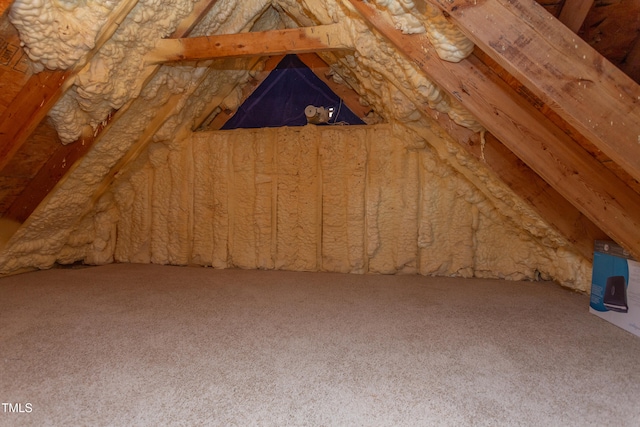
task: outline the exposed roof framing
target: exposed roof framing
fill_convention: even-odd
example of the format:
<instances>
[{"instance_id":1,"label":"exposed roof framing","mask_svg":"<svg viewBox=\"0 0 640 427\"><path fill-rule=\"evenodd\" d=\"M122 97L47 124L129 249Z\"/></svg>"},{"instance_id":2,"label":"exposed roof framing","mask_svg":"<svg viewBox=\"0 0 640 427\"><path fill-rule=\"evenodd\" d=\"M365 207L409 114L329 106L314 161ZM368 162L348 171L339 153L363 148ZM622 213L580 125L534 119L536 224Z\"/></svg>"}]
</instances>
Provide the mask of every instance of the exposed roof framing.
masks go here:
<instances>
[{"instance_id":1,"label":"exposed roof framing","mask_svg":"<svg viewBox=\"0 0 640 427\"><path fill-rule=\"evenodd\" d=\"M31 77L11 104L0 117L0 170L6 166L49 111L71 85L75 76L108 39L109 39L136 4L138 0L126 0L118 4L97 36L94 48L85 56L84 60L68 70L45 71L36 74Z\"/></svg>"},{"instance_id":2,"label":"exposed roof framing","mask_svg":"<svg viewBox=\"0 0 640 427\"><path fill-rule=\"evenodd\" d=\"M425 109L425 113L438 123L449 135L456 142L484 164L517 195L524 200L543 218L547 219L552 226L573 244L578 252L588 259L593 256L593 240L605 240L610 237L590 220L510 150L492 134L488 132L481 134L473 132L454 123L447 115L434 113L432 109Z\"/></svg>"},{"instance_id":3,"label":"exposed roof framing","mask_svg":"<svg viewBox=\"0 0 640 427\"><path fill-rule=\"evenodd\" d=\"M547 120L544 115L520 96L487 66L474 56L455 64L441 60L431 52L429 39L422 35L405 35L396 29L374 8L359 0L349 0L352 4L371 24L374 28L386 37L444 89L456 98L514 153L534 170L587 217L613 238L640 253L640 217L634 209L640 209L640 197L629 189L622 181L586 152L567 135ZM609 221L609 215L614 215L619 220L614 224ZM576 230L571 235L578 235L582 231Z\"/></svg>"},{"instance_id":4,"label":"exposed roof framing","mask_svg":"<svg viewBox=\"0 0 640 427\"><path fill-rule=\"evenodd\" d=\"M530 168L492 134L487 132L484 141L480 144L468 145L463 145L480 160L490 167L492 171L518 195L529 203L541 217L552 221L552 225L573 244L580 253L588 259L592 257L593 249L593 241L598 240L605 240L609 237L596 225Z\"/></svg>"},{"instance_id":5,"label":"exposed roof framing","mask_svg":"<svg viewBox=\"0 0 640 427\"><path fill-rule=\"evenodd\" d=\"M2 142L0 146L0 170L7 166L17 152L48 112L60 98L66 89L63 85L66 80L73 76L73 71L44 71L34 75L30 78L11 104L0 117L0 137Z\"/></svg>"},{"instance_id":6,"label":"exposed roof framing","mask_svg":"<svg viewBox=\"0 0 640 427\"><path fill-rule=\"evenodd\" d=\"M577 129L613 160L620 165L636 179L640 179L640 87L621 71L615 67L566 27L550 24L549 15L536 2L512 2L500 0L479 2L475 5L464 0L431 0L452 16L462 31L487 54L523 83L558 114Z\"/></svg>"},{"instance_id":7,"label":"exposed roof framing","mask_svg":"<svg viewBox=\"0 0 640 427\"><path fill-rule=\"evenodd\" d=\"M57 72L44 71L33 76L25 85L14 101L0 118L0 171L6 166L59 98L70 85L62 84L67 80L66 73L76 73L80 70L75 68L68 72L55 71ZM117 118L125 113L132 104L132 100L110 115L92 134L84 135L76 142L58 147L49 159L23 189L7 209L3 216L21 222L25 221L53 188L68 172L76 161L86 154L94 143ZM171 36L178 38L188 36L200 20L208 13L218 0L201 0L194 7L190 15L183 19ZM37 86L42 78L51 83L52 87L46 86L38 92L43 99L42 104L36 107L36 97L32 96L21 97L24 92L31 93L38 90ZM11 117L23 111L32 111L36 109L32 115L22 119L29 119L27 123L17 122L12 125ZM159 69L160 65L146 67L144 79L145 85ZM110 27L111 34L126 15L124 8L121 13L117 13L117 18L112 20L115 26ZM12 132L21 132L16 136L2 135L2 126L6 126ZM126 2L129 12L136 2ZM102 36L102 44L107 40Z\"/></svg>"},{"instance_id":8,"label":"exposed roof framing","mask_svg":"<svg viewBox=\"0 0 640 427\"><path fill-rule=\"evenodd\" d=\"M351 5L371 26L477 118L488 131L482 136L457 125L448 117L428 108L422 113L438 123L457 142L481 161L570 241L583 256L590 257L593 240L611 236L640 259L640 183L640 94L640 87L631 79L640 76L640 37L635 36L635 47L627 46L625 59L617 64L633 78L628 77L593 49L594 39L582 40L576 33L593 34L591 17L600 2L592 0L539 1L567 26L561 25L535 2L518 0L414 0L417 9L424 13L429 4L442 9L477 46L475 53L456 64L439 59L425 34L404 35L390 23L386 15L364 0L343 0L344 5ZM146 59L151 66L144 72L147 83L163 62L194 61L251 56L246 62L249 71L264 63L264 70L255 72L241 91L245 99L279 62L280 55L295 53L345 100L346 104L361 118L371 109L359 103L357 94L327 77L332 68L313 52L354 49L338 29L346 23L184 39L215 4L217 0L201 0L169 39L161 39ZM37 126L45 126L44 117L73 81L75 75L110 36L135 5L137 0L122 1L111 15L88 58L67 71L45 71L26 78L19 93L0 115L0 171L7 172ZM73 144L57 147L24 190L4 212L4 216L24 221L70 168L131 105L132 101L110 116L96 131ZM143 150L184 95L180 94L158 113L137 145L113 168L95 195L96 200L119 173ZM236 87L231 83L218 91L200 116L193 119L193 128L219 129L236 111L224 107L223 101ZM0 0L0 15L12 2ZM640 9L640 1L632 1L628 7Z\"/></svg>"}]
</instances>

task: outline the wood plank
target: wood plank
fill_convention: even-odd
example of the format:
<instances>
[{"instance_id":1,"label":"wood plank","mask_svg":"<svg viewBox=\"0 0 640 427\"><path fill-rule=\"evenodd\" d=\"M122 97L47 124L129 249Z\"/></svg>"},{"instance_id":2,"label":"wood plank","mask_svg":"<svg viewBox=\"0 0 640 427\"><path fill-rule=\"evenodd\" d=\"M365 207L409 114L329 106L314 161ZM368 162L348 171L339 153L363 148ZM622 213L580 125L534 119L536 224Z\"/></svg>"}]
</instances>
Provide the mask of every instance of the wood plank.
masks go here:
<instances>
[{"instance_id":1,"label":"wood plank","mask_svg":"<svg viewBox=\"0 0 640 427\"><path fill-rule=\"evenodd\" d=\"M40 124L29 138L29 143L25 144L16 154L13 161L0 172L1 176L17 176L32 179L40 168L46 163L48 159L56 150L61 143L58 137L57 132L49 120L44 120Z\"/></svg>"},{"instance_id":2,"label":"wood plank","mask_svg":"<svg viewBox=\"0 0 640 427\"><path fill-rule=\"evenodd\" d=\"M566 27L560 24L535 2L520 0L487 0L483 1L459 0L429 0L451 15L453 20L472 41L520 81L562 117L635 178L640 180L640 86L613 65Z\"/></svg>"},{"instance_id":3,"label":"wood plank","mask_svg":"<svg viewBox=\"0 0 640 427\"><path fill-rule=\"evenodd\" d=\"M157 42L155 48L145 56L145 62L151 64L181 61L280 55L295 53L303 53L352 49L351 42L345 39L341 24L332 24L313 27L306 27L291 29L283 29L259 32L254 32L175 39L162 39Z\"/></svg>"},{"instance_id":4,"label":"wood plank","mask_svg":"<svg viewBox=\"0 0 640 427\"><path fill-rule=\"evenodd\" d=\"M16 155L13 162L7 167L0 171L0 212L5 212L11 205L42 167L61 144L56 131L47 120L43 120L30 137L29 140Z\"/></svg>"},{"instance_id":5,"label":"wood plank","mask_svg":"<svg viewBox=\"0 0 640 427\"><path fill-rule=\"evenodd\" d=\"M582 26L587 15L593 6L594 0L565 0L558 19L576 34Z\"/></svg>"},{"instance_id":6,"label":"wood plank","mask_svg":"<svg viewBox=\"0 0 640 427\"><path fill-rule=\"evenodd\" d=\"M0 217L6 211L47 161L52 154L56 151L61 144L56 131L48 120L43 120L29 139L29 143L25 144L16 154L12 162L0 172Z\"/></svg>"},{"instance_id":7,"label":"wood plank","mask_svg":"<svg viewBox=\"0 0 640 427\"><path fill-rule=\"evenodd\" d=\"M20 41L18 33L14 26L9 21L7 15L0 17L0 114L2 114L6 108L15 98L20 90L25 84L32 74L26 54L20 45Z\"/></svg>"},{"instance_id":8,"label":"wood plank","mask_svg":"<svg viewBox=\"0 0 640 427\"><path fill-rule=\"evenodd\" d=\"M476 47L473 54L476 56L496 74L500 76L517 94L526 99L547 118L581 146L585 150L609 169L631 188L635 191L640 194L640 183L614 162L573 127L566 122L547 105L541 101L538 97L529 90L480 49Z\"/></svg>"},{"instance_id":9,"label":"wood plank","mask_svg":"<svg viewBox=\"0 0 640 427\"><path fill-rule=\"evenodd\" d=\"M13 1L14 0L0 0L0 16L4 14L9 8L12 5Z\"/></svg>"},{"instance_id":10,"label":"wood plank","mask_svg":"<svg viewBox=\"0 0 640 427\"><path fill-rule=\"evenodd\" d=\"M7 210L15 198L19 195L21 190L24 186L28 184L28 179L22 177L12 176L0 176L0 212L3 212Z\"/></svg>"},{"instance_id":11,"label":"wood plank","mask_svg":"<svg viewBox=\"0 0 640 427\"><path fill-rule=\"evenodd\" d=\"M395 29L377 10L360 0L349 0L352 5L368 22L411 60L429 77L465 106L486 128L559 193L606 233L636 256L640 256L640 197L600 163L592 157L530 104L513 91L499 76L495 74L474 55L456 64L440 60L436 55L427 37L420 34L406 35Z\"/></svg>"},{"instance_id":12,"label":"wood plank","mask_svg":"<svg viewBox=\"0 0 640 427\"><path fill-rule=\"evenodd\" d=\"M65 81L72 80L74 74L71 70L65 71L58 70L41 72L32 76L18 94L11 104L0 117L0 171L6 166L45 116L61 96L66 88Z\"/></svg>"},{"instance_id":13,"label":"wood plank","mask_svg":"<svg viewBox=\"0 0 640 427\"><path fill-rule=\"evenodd\" d=\"M95 140L94 135L89 135L77 143L64 145L60 144L44 165L40 168L38 172L4 213L3 217L8 218L21 223L25 221L48 194L76 163L76 161L84 156Z\"/></svg>"}]
</instances>

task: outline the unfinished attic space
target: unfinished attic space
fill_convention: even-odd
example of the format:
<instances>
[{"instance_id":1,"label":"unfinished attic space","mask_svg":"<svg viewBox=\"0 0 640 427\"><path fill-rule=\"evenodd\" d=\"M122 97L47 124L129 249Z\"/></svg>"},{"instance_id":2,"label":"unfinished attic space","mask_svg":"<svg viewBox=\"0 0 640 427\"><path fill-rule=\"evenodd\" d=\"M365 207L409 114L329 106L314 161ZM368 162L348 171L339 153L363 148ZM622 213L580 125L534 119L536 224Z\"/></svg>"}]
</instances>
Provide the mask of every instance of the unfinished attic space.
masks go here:
<instances>
[{"instance_id":1,"label":"unfinished attic space","mask_svg":"<svg viewBox=\"0 0 640 427\"><path fill-rule=\"evenodd\" d=\"M206 408L211 425L470 425L507 425L516 418L524 425L583 425L614 416L623 425L639 425L640 372L634 367L640 339L588 313L596 242L619 247L626 258L640 258L640 0L0 0L0 355L13 374L0 379L1 422L40 425L52 415L55 425L86 424L89 401L133 402L126 412L96 415L97 423L124 425L199 424ZM168 419L165 407L198 394L207 401L184 418ZM56 402L45 392L58 389L74 403ZM613 354L618 362L610 371L595 369ZM147 379L165 372L178 384ZM611 406L595 402L621 393ZM105 380L104 389L79 384ZM219 384L216 391L198 380ZM43 374L25 380L34 369ZM150 413L134 415L144 405Z\"/></svg>"},{"instance_id":2,"label":"unfinished attic space","mask_svg":"<svg viewBox=\"0 0 640 427\"><path fill-rule=\"evenodd\" d=\"M640 170L639 86L589 45L603 35L584 40L552 17L568 8L584 15L584 6L542 7L532 2L485 1L475 8L465 2L259 1L89 2L17 1L8 5L3 21L3 111L0 119L4 248L0 254L0 273L7 274L73 263L96 265L127 262L236 268L422 275L554 281L571 289L589 291L594 239L613 239L634 255L640 255L638 178ZM635 58L634 40L626 40L620 62ZM637 36L637 1L626 18ZM324 124L313 110L307 118L306 107L325 112ZM595 3L591 14L601 13Z\"/></svg>"}]
</instances>

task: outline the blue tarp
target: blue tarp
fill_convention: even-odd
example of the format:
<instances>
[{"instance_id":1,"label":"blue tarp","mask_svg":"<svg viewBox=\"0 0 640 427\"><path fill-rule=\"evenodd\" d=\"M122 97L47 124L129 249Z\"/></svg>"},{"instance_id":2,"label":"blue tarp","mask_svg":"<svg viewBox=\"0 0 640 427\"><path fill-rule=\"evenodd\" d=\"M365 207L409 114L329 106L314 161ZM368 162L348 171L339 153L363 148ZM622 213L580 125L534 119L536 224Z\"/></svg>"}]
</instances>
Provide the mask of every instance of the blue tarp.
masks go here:
<instances>
[{"instance_id":1,"label":"blue tarp","mask_svg":"<svg viewBox=\"0 0 640 427\"><path fill-rule=\"evenodd\" d=\"M252 94L245 101L238 109L234 116L226 122L222 129L277 127L286 126L303 126L307 124L305 113L305 108L309 105L328 108L333 107L336 114L330 119L330 123L357 124L364 124L362 120L354 114L326 84L321 80L295 55L287 55Z\"/></svg>"}]
</instances>

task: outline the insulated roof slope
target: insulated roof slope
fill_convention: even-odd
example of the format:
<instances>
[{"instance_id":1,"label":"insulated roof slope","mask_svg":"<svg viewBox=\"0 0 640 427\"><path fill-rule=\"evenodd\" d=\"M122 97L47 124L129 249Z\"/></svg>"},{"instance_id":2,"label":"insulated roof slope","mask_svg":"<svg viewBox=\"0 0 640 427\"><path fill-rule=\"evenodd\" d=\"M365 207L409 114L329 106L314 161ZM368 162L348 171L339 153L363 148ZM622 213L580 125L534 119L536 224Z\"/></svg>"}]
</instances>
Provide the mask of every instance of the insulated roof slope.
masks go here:
<instances>
[{"instance_id":1,"label":"insulated roof slope","mask_svg":"<svg viewBox=\"0 0 640 427\"><path fill-rule=\"evenodd\" d=\"M85 257L87 246L105 246L110 236L100 236L100 222L114 221L113 205L108 188L119 173L123 172L149 144L176 144L192 131L194 118L206 113L212 92L222 104L240 104L242 88L259 70L264 61L243 59L164 65L153 75L143 59L158 40L174 31L199 3L172 1L148 1L140 0L113 34L78 73L71 87L49 113L64 143L71 143L86 134L99 133L95 145L38 208L0 254L0 271L5 273L28 267L46 268L57 261L71 262ZM418 64L409 60L378 32L374 32L349 1L247 1L219 0L194 30L192 36L240 33L254 28L265 29L344 23L344 37L352 41L355 51L320 54L335 72L335 79L347 83L361 95L362 101L373 106L397 126L427 142L443 162L468 179L490 202L505 220L518 224L542 246L575 257L577 268L584 269L584 257L575 253L570 243L502 183L479 161L465 151L441 127L442 123L450 132L457 125L471 134L484 135L484 128L458 101L439 89L436 83L428 79ZM89 2L65 6L44 2L51 23L65 23L43 41L25 31L30 59L44 67L64 67L75 60L82 62L82 52L91 51L91 35L98 34L116 8L113 3ZM408 34L426 34L438 55L448 61L461 61L471 53L473 45L436 7L421 1L378 1L377 10L397 28ZM17 26L30 27L29 17L38 15L36 3L20 0L13 9L12 19ZM82 31L69 38L64 25L71 29L84 19L94 20ZM116 110L126 107L116 121L103 131L99 126Z\"/></svg>"}]
</instances>

